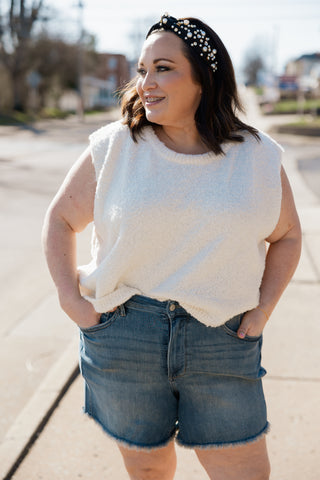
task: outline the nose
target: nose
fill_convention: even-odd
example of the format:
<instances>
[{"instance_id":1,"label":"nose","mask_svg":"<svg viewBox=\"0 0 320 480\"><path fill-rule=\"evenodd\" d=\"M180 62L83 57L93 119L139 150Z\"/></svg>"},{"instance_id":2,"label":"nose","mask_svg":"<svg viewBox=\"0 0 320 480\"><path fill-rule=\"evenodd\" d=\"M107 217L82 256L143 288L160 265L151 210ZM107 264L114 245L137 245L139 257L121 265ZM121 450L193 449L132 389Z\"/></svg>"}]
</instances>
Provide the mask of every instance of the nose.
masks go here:
<instances>
[{"instance_id":1,"label":"nose","mask_svg":"<svg viewBox=\"0 0 320 480\"><path fill-rule=\"evenodd\" d=\"M142 81L142 88L145 92L146 91L156 88L157 84L154 76L151 72L147 72L143 78Z\"/></svg>"}]
</instances>

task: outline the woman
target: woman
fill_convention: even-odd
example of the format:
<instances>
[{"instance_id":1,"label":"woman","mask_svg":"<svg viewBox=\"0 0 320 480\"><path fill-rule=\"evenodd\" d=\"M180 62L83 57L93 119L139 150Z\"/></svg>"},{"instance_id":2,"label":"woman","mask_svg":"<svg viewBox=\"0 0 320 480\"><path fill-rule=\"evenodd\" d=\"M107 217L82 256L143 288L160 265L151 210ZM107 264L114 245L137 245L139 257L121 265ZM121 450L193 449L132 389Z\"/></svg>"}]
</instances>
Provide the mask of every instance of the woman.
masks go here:
<instances>
[{"instance_id":1,"label":"woman","mask_svg":"<svg viewBox=\"0 0 320 480\"><path fill-rule=\"evenodd\" d=\"M295 269L299 259L301 238L299 222L287 177L281 165L281 149L271 138L240 121L235 112L241 110L231 60L221 40L206 24L192 18L178 20L165 14L149 31L140 56L137 77L125 90L122 102L123 120L103 127L90 136L90 145L70 172L48 211L44 229L44 242L49 267L57 288L62 308L81 329L81 368L85 381L86 395L85 410L117 441L131 479L173 479L176 466L174 438L182 445L193 448L210 478L217 480L269 479L269 464L265 439L268 427L261 377L266 373L259 363L263 329ZM94 227L92 263L77 270L75 254L75 236L92 220Z\"/></svg>"}]
</instances>

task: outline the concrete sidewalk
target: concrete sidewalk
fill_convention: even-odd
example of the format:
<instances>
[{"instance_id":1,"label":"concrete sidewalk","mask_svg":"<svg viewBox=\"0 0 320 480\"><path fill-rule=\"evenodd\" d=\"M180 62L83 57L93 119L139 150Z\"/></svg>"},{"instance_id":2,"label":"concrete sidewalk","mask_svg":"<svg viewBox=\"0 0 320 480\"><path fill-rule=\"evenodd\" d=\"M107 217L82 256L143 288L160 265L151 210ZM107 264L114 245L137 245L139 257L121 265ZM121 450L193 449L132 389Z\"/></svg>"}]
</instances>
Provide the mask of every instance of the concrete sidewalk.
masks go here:
<instances>
[{"instance_id":1,"label":"concrete sidewalk","mask_svg":"<svg viewBox=\"0 0 320 480\"><path fill-rule=\"evenodd\" d=\"M264 336L263 364L268 372L264 385L272 430L268 437L269 452L272 465L272 480L320 480L320 453L318 443L320 419L320 377L319 373L320 353L318 342L320 335L319 309L320 303L320 200L307 187L297 168L297 162L307 139L277 136L278 140L285 145L284 164L291 182L300 216L303 230L303 251L300 264L294 277L273 314ZM81 414L82 398L82 381L80 377L73 381L77 364L77 333L75 339L48 375L6 436L0 450L1 479L11 478L15 480L41 480L111 479L124 480L128 478L116 445L90 420ZM204 480L208 478L196 459L194 452L178 447L178 468L175 480ZM266 131L270 128L270 119L261 118L255 106L254 99L247 96L249 109L248 122ZM8 475L11 468L28 442L33 445L14 474ZM313 139L308 141L310 145L310 155L314 155L317 148L319 153L320 141ZM61 313L50 303L47 313L54 320ZM53 411L52 415L37 439L33 438Z\"/></svg>"}]
</instances>

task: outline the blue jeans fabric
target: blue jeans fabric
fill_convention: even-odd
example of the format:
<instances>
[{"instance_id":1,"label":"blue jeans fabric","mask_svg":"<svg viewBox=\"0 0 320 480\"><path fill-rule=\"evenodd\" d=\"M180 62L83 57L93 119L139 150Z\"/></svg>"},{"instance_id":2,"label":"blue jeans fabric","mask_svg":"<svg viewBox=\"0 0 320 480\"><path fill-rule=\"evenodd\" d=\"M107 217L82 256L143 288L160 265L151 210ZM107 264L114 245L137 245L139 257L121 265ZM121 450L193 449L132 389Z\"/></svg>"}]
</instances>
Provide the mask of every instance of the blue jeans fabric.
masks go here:
<instances>
[{"instance_id":1,"label":"blue jeans fabric","mask_svg":"<svg viewBox=\"0 0 320 480\"><path fill-rule=\"evenodd\" d=\"M85 381L85 412L95 419L112 437L130 447L148 449L163 446L175 436L179 444L189 447L218 447L246 443L257 439L267 431L266 408L261 379L266 372L260 365L262 337L248 337L240 340L236 334L243 314L237 315L220 327L208 327L198 321L184 310L177 302L170 300L163 302L136 294L113 312L102 314L100 325L80 330L80 368Z\"/></svg>"}]
</instances>

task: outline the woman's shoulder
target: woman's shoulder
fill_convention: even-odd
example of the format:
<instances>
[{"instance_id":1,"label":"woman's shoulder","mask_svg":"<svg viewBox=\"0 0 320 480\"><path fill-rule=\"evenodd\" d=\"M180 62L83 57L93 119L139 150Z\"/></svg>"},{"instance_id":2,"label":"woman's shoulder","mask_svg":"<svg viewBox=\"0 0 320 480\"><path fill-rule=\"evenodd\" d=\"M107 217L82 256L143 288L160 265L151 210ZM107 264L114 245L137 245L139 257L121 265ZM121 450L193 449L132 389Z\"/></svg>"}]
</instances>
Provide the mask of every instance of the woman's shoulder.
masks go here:
<instances>
[{"instance_id":1,"label":"woman's shoulder","mask_svg":"<svg viewBox=\"0 0 320 480\"><path fill-rule=\"evenodd\" d=\"M117 134L128 133L128 127L123 124L121 120L118 120L105 125L99 128L90 134L89 139L91 144L99 145L100 144L108 143L111 137Z\"/></svg>"},{"instance_id":2,"label":"woman's shoulder","mask_svg":"<svg viewBox=\"0 0 320 480\"><path fill-rule=\"evenodd\" d=\"M108 152L112 152L112 145L116 146L116 148L121 148L122 143L121 136L124 136L123 141L129 133L128 127L119 120L108 124L101 127L95 131L89 136L91 157L96 173L96 178L98 179L101 171L108 157Z\"/></svg>"},{"instance_id":3,"label":"woman's shoulder","mask_svg":"<svg viewBox=\"0 0 320 480\"><path fill-rule=\"evenodd\" d=\"M256 137L252 134L250 132L246 131L241 132L244 138L245 142L246 147L254 149L255 152L261 152L272 153L280 155L285 150L277 141L264 131L257 129L257 133L258 137Z\"/></svg>"}]
</instances>

